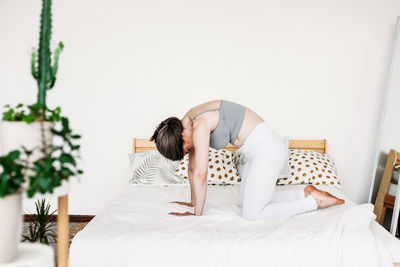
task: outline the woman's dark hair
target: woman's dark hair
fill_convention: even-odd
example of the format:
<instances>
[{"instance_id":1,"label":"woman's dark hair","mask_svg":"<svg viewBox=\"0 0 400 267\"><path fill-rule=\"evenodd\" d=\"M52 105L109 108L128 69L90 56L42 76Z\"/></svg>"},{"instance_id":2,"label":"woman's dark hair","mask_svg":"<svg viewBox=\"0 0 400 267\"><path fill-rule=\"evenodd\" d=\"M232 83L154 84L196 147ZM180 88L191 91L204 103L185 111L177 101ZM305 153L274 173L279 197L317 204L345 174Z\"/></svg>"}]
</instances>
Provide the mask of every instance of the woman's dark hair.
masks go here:
<instances>
[{"instance_id":1,"label":"woman's dark hair","mask_svg":"<svg viewBox=\"0 0 400 267\"><path fill-rule=\"evenodd\" d=\"M154 141L159 152L165 157L171 160L180 160L184 157L183 144L182 131L183 133L183 126L181 120L175 117L170 117L159 124L156 129L153 135L150 139L150 141Z\"/></svg>"}]
</instances>

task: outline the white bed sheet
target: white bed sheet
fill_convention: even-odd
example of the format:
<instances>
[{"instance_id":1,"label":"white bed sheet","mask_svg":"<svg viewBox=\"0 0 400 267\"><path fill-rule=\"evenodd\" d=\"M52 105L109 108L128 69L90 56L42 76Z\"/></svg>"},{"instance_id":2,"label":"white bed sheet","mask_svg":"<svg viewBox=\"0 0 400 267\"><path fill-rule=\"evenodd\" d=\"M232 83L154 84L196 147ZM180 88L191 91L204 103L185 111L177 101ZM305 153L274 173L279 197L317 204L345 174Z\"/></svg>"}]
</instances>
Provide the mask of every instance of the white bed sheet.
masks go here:
<instances>
[{"instance_id":1,"label":"white bed sheet","mask_svg":"<svg viewBox=\"0 0 400 267\"><path fill-rule=\"evenodd\" d=\"M269 221L246 221L240 217L239 196L239 186L208 186L206 207L202 216L179 217L168 215L170 211L186 211L191 209L168 202L177 200L188 201L190 194L189 184L164 186L128 185L80 232L75 237L70 248L70 267L107 266L136 266L140 267L161 266L200 266L204 267L217 266L355 266L393 266L393 262L399 262L400 241L391 236L379 225L373 222L372 205L366 204L357 206L346 197L336 187L318 186L346 200L346 204L300 215L289 219ZM279 186L276 190L303 190L304 186Z\"/></svg>"}]
</instances>

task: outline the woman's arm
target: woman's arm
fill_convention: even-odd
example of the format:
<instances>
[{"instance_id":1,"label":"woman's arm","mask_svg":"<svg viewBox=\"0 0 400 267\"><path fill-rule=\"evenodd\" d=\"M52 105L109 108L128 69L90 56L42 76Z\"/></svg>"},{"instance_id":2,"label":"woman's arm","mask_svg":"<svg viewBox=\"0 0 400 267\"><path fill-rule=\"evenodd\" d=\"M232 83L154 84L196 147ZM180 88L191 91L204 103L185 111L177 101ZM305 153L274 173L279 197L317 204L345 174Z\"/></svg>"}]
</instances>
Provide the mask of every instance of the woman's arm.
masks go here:
<instances>
[{"instance_id":1,"label":"woman's arm","mask_svg":"<svg viewBox=\"0 0 400 267\"><path fill-rule=\"evenodd\" d=\"M209 151L209 147L210 129L206 123L200 123L199 118L194 124L192 135L192 139L194 147L189 153L189 163L188 170L189 180L191 191L191 203L174 201L173 203L189 206L194 206L194 214L190 212L182 213L175 212L171 212L168 214L179 216L195 215L199 216L202 215L203 210L206 198L207 182L208 159Z\"/></svg>"},{"instance_id":2,"label":"woman's arm","mask_svg":"<svg viewBox=\"0 0 400 267\"><path fill-rule=\"evenodd\" d=\"M174 201L170 203L174 203L186 206L193 207L195 203L195 196L193 182L193 177L194 163L194 159L195 155L194 150L191 150L189 153L188 173L188 175L191 193L191 200L190 202L178 201Z\"/></svg>"},{"instance_id":3,"label":"woman's arm","mask_svg":"<svg viewBox=\"0 0 400 267\"><path fill-rule=\"evenodd\" d=\"M194 159L195 155L194 150L193 150L189 152L189 157L188 172L188 176L190 185L191 193L191 201L192 207L195 203L195 195L193 181L193 177L194 163Z\"/></svg>"},{"instance_id":4,"label":"woman's arm","mask_svg":"<svg viewBox=\"0 0 400 267\"><path fill-rule=\"evenodd\" d=\"M206 198L207 182L208 159L209 151L209 145L210 131L206 125L199 124L194 127L192 138L194 147L193 152L193 156L190 160L192 164L189 168L191 175L192 180L191 191L194 195L194 199L192 198L194 201L194 212L196 216L202 215L203 210Z\"/></svg>"}]
</instances>

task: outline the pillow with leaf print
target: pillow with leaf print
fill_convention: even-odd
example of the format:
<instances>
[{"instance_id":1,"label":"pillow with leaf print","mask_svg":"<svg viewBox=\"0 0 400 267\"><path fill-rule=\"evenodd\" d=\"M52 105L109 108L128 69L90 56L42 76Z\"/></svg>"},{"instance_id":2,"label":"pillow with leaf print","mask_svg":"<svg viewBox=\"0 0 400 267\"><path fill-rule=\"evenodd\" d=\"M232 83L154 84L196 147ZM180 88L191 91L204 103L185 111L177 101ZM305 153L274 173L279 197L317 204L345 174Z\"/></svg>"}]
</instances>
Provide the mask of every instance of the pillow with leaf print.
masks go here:
<instances>
[{"instance_id":1,"label":"pillow with leaf print","mask_svg":"<svg viewBox=\"0 0 400 267\"><path fill-rule=\"evenodd\" d=\"M331 156L327 154L320 153L310 150L294 149L290 149L289 161L290 171L290 175L288 178L284 178L278 179L277 183L278 185L297 184L313 184L318 185L322 184L334 186L341 188L341 183L337 175L335 164Z\"/></svg>"},{"instance_id":2,"label":"pillow with leaf print","mask_svg":"<svg viewBox=\"0 0 400 267\"><path fill-rule=\"evenodd\" d=\"M129 154L130 168L130 183L137 184L147 184L158 185L171 184L184 183L184 179L174 174L178 161L172 161L164 157L156 150L149 150L151 151L132 153Z\"/></svg>"},{"instance_id":3,"label":"pillow with leaf print","mask_svg":"<svg viewBox=\"0 0 400 267\"><path fill-rule=\"evenodd\" d=\"M233 161L233 154L231 151L224 149L217 150L213 148L209 148L209 162L207 176L207 183L213 185L224 185L237 184L241 182L238 172L235 165ZM184 179L188 182L188 163L189 157L187 153L179 163L175 170L175 174L180 177Z\"/></svg>"}]
</instances>

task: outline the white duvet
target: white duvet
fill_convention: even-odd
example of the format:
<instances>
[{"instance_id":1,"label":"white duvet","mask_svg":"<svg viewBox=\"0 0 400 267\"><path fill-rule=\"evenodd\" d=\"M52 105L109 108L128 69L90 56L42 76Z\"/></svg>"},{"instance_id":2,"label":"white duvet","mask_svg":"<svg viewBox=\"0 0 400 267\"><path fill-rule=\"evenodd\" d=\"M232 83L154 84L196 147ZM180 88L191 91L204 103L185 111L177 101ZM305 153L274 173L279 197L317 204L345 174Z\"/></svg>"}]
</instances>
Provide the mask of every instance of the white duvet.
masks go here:
<instances>
[{"instance_id":1,"label":"white duvet","mask_svg":"<svg viewBox=\"0 0 400 267\"><path fill-rule=\"evenodd\" d=\"M239 186L208 186L207 200L203 216L175 217L167 213L173 211L187 211L191 208L169 203L176 200L185 201L189 199L190 190L188 184L160 186L129 185L104 208L74 239L70 248L70 267L108 266L161 267L197 266L201 267L224 266L235 267L278 266L364 266L393 266L392 258L383 242L373 235L369 226L374 219L373 206L369 204L355 205L348 201L345 205L333 207L304 214L288 219L269 221L247 221L241 218L238 204L239 194ZM277 190L302 190L303 186L281 186Z\"/></svg>"}]
</instances>

